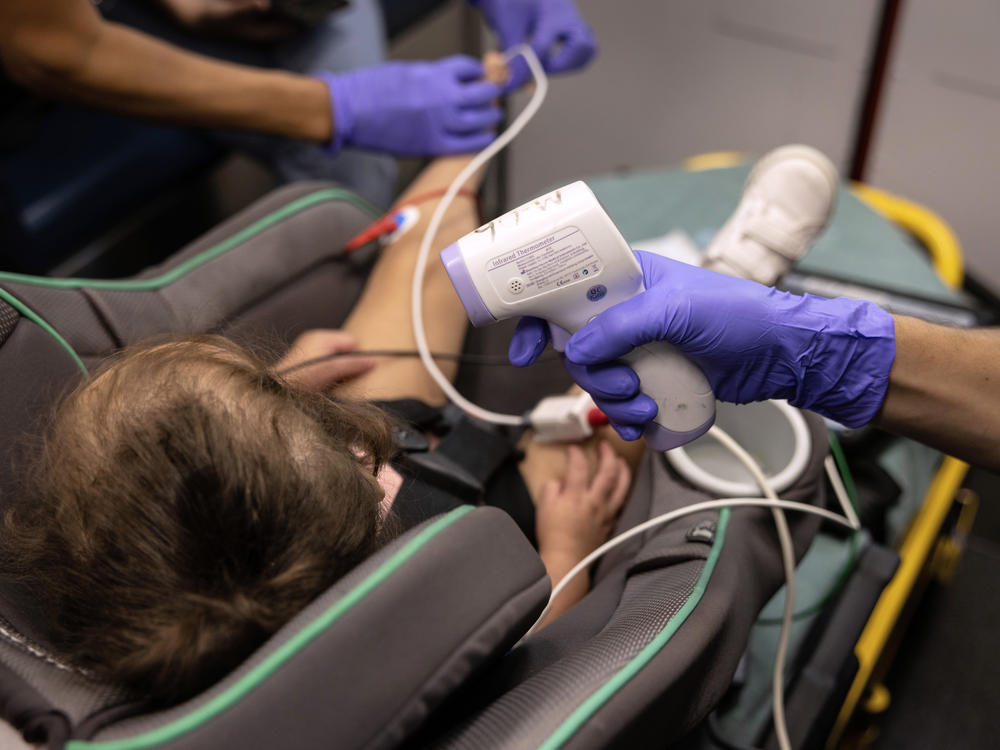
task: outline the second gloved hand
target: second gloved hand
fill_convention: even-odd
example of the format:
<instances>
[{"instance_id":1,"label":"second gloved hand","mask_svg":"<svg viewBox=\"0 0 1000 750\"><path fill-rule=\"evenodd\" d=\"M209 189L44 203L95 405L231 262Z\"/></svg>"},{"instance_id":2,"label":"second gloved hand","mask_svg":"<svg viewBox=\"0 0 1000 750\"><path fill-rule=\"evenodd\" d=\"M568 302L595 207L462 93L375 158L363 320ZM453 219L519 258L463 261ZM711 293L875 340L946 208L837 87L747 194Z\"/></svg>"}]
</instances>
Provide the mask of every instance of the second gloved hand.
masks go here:
<instances>
[{"instance_id":1,"label":"second gloved hand","mask_svg":"<svg viewBox=\"0 0 1000 750\"><path fill-rule=\"evenodd\" d=\"M560 73L580 68L594 57L597 47L593 32L580 15L572 0L469 0L474 5L478 5L490 26L496 32L502 49L507 50L521 43L529 43L548 73ZM530 75L522 59L516 58L511 62L511 78L506 88L512 89L522 85Z\"/></svg>"},{"instance_id":2,"label":"second gloved hand","mask_svg":"<svg viewBox=\"0 0 1000 750\"><path fill-rule=\"evenodd\" d=\"M657 412L654 401L640 392L638 378L630 368L614 360L641 344L658 340L667 340L693 360L704 371L718 399L739 403L780 397L853 427L871 421L882 404L896 351L893 316L870 302L793 295L743 279L726 276L637 250L647 291L608 309L574 334L566 344L566 365L577 382L588 391L624 438L635 440ZM520 324L511 345L510 356L513 364L529 364L545 346L547 335L543 322L525 318Z\"/></svg>"},{"instance_id":3,"label":"second gloved hand","mask_svg":"<svg viewBox=\"0 0 1000 750\"><path fill-rule=\"evenodd\" d=\"M497 85L483 80L484 69L481 63L473 58L459 55L432 62L388 62L372 67L336 74L324 72L316 75L329 87L333 117L334 136L329 148L335 153L347 146L407 156L425 156L475 152L489 144L495 138L492 130L501 120L503 114L495 102L502 92Z\"/></svg>"}]
</instances>

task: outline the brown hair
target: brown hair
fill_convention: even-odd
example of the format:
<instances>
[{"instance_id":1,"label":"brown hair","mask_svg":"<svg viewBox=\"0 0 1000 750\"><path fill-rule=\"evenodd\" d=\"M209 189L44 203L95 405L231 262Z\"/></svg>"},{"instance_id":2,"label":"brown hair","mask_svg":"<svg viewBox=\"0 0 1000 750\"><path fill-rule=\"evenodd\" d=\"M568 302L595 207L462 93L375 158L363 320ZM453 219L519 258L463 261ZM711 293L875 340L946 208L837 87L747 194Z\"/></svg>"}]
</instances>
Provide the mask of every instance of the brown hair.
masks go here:
<instances>
[{"instance_id":1,"label":"brown hair","mask_svg":"<svg viewBox=\"0 0 1000 750\"><path fill-rule=\"evenodd\" d=\"M103 679L124 685L162 705L187 698L223 677L299 610L382 544L379 504L383 494L373 476L392 451L391 423L371 405L343 402L294 388L248 352L219 337L205 336L149 343L127 351L67 397L55 414L31 479L34 490L6 513L0 565L15 578L34 587L47 622L45 633L57 655Z\"/></svg>"}]
</instances>

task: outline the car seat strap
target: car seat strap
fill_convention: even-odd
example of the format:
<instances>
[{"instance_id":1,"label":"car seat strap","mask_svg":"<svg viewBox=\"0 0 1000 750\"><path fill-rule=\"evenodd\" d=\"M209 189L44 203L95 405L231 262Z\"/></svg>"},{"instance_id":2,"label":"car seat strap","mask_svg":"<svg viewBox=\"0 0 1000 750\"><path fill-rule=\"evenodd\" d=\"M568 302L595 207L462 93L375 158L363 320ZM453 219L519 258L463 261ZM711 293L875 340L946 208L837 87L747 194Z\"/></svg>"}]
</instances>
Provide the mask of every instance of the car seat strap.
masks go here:
<instances>
[{"instance_id":1,"label":"car seat strap","mask_svg":"<svg viewBox=\"0 0 1000 750\"><path fill-rule=\"evenodd\" d=\"M61 747L70 734L71 725L68 717L59 710L21 676L5 664L0 663L0 716L20 732L27 742L37 744L45 744L51 747Z\"/></svg>"}]
</instances>

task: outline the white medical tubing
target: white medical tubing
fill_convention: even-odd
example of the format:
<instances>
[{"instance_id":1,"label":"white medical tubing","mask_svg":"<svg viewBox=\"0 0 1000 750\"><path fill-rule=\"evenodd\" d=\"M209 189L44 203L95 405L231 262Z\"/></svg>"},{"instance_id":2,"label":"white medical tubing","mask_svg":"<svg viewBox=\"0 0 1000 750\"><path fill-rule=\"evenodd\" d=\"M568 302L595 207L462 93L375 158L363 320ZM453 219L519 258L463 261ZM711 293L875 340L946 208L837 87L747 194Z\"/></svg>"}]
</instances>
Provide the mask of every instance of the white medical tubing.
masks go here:
<instances>
[{"instance_id":1,"label":"white medical tubing","mask_svg":"<svg viewBox=\"0 0 1000 750\"><path fill-rule=\"evenodd\" d=\"M773 667L772 682L773 723L779 747L783 750L791 750L784 710L783 690L784 692L783 676L794 613L795 583L795 569L794 548L784 512L773 505L771 509L777 532L786 582L784 608L778 643ZM779 500L777 496L757 462L727 433L714 425L707 433L729 450L750 472L766 497L773 501Z\"/></svg>"},{"instance_id":2,"label":"white medical tubing","mask_svg":"<svg viewBox=\"0 0 1000 750\"><path fill-rule=\"evenodd\" d=\"M646 521L618 535L596 549L572 568L553 590L548 604L536 621L518 643L536 630L539 624L550 611L552 601L562 592L569 581L606 553L630 539L651 529L685 516L704 511L733 507L774 507L814 514L836 523L849 527L850 523L843 517L826 509L803 503L778 499L777 501L759 497L740 497L705 501L680 508L660 515Z\"/></svg>"},{"instance_id":3,"label":"white medical tubing","mask_svg":"<svg viewBox=\"0 0 1000 750\"><path fill-rule=\"evenodd\" d=\"M844 511L845 515L856 529L860 529L861 524L844 486L843 481L834 461L833 457L828 455L824 461L824 465L829 479L835 495Z\"/></svg>"},{"instance_id":4,"label":"white medical tubing","mask_svg":"<svg viewBox=\"0 0 1000 750\"><path fill-rule=\"evenodd\" d=\"M471 402L459 393L436 365L430 353L422 319L422 293L427 260L434 239L444 215L457 193L470 177L516 137L538 110L546 96L548 85L547 78L536 56L529 46L521 45L508 52L508 60L518 55L523 56L535 80L535 90L529 102L507 129L482 151L475 156L453 181L436 207L420 245L413 281L412 296L412 315L415 340L421 359L427 370L449 399L471 416L484 421L499 424L521 426L527 422L523 416L497 413L485 409Z\"/></svg>"}]
</instances>

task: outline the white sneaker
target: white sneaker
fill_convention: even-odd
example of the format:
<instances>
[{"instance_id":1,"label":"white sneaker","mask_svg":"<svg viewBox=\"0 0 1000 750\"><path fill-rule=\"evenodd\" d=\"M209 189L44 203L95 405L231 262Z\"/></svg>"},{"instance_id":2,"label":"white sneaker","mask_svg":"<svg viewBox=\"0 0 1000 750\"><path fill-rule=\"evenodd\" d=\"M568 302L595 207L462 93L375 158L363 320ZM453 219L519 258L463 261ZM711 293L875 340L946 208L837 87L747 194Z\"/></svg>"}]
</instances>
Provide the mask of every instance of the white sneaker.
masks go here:
<instances>
[{"instance_id":1,"label":"white sneaker","mask_svg":"<svg viewBox=\"0 0 1000 750\"><path fill-rule=\"evenodd\" d=\"M772 150L758 161L747 180L737 209L716 235L706 250L702 264L705 268L771 285L809 248L829 221L836 200L838 181L836 168L824 154L809 146L791 145Z\"/></svg>"}]
</instances>

